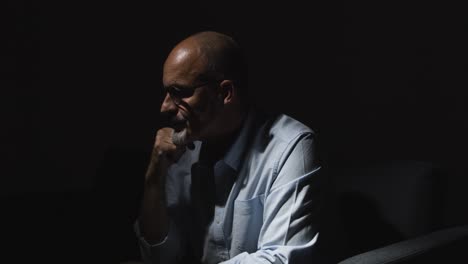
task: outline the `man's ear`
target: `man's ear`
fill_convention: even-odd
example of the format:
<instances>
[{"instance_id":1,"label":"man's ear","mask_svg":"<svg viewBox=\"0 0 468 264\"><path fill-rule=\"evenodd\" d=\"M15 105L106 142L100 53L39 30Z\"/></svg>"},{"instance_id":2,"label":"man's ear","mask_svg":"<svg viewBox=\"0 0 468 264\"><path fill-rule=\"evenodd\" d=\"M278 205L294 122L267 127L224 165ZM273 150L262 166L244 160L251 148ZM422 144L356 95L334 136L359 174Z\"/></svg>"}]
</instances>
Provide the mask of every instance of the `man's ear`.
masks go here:
<instances>
[{"instance_id":1,"label":"man's ear","mask_svg":"<svg viewBox=\"0 0 468 264\"><path fill-rule=\"evenodd\" d=\"M231 80L224 80L220 83L221 91L222 89L221 93L223 101L224 105L232 103L236 95L236 88L233 81Z\"/></svg>"}]
</instances>

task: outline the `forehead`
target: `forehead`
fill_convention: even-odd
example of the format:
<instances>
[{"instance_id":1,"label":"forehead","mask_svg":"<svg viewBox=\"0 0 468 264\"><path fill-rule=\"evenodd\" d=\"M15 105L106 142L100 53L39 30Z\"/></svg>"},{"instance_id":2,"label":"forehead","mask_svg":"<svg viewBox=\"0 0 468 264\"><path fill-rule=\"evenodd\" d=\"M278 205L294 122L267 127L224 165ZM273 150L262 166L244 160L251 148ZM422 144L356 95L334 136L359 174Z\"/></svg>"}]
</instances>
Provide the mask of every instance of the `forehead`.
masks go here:
<instances>
[{"instance_id":1,"label":"forehead","mask_svg":"<svg viewBox=\"0 0 468 264\"><path fill-rule=\"evenodd\" d=\"M207 63L205 57L201 53L196 50L189 48L183 47L175 48L169 55L164 65L163 74L163 83L166 85L180 84L184 84L188 85L196 81L199 76L205 71Z\"/></svg>"}]
</instances>

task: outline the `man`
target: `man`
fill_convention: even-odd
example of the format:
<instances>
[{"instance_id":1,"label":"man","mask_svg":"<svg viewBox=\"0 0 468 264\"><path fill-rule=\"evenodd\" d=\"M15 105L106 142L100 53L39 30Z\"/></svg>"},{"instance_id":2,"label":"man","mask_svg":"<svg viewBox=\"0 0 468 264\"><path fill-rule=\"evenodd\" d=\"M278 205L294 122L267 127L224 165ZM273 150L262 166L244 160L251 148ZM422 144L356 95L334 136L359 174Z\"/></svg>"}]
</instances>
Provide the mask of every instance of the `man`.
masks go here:
<instances>
[{"instance_id":1,"label":"man","mask_svg":"<svg viewBox=\"0 0 468 264\"><path fill-rule=\"evenodd\" d=\"M202 32L191 36L181 42L170 52L163 69L163 83L166 93L160 112L167 118L167 126L158 130L150 163L147 170L140 216L135 225L135 230L139 238L142 256L146 263L223 263L227 264L242 263L307 263L311 262L318 235L317 227L319 203L319 167L314 149L314 134L309 128L288 116L263 114L251 107L248 100L244 65L239 46L231 37L215 32Z\"/></svg>"}]
</instances>

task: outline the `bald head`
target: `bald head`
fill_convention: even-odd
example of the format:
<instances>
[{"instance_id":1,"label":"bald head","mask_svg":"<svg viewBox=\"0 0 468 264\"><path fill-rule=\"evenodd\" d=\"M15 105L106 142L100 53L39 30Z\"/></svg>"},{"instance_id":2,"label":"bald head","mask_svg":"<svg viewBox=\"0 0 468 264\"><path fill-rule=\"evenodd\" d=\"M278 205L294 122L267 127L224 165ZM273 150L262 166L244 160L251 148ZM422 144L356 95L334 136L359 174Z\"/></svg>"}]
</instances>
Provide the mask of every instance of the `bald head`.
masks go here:
<instances>
[{"instance_id":1,"label":"bald head","mask_svg":"<svg viewBox=\"0 0 468 264\"><path fill-rule=\"evenodd\" d=\"M231 37L217 32L209 31L205 31L193 35L185 39L175 46L169 55L165 63L165 74L167 70L173 71L176 70L180 74L193 77L198 80L203 81L230 79L236 82L240 85L245 82L245 68L242 53L240 47Z\"/></svg>"},{"instance_id":2,"label":"bald head","mask_svg":"<svg viewBox=\"0 0 468 264\"><path fill-rule=\"evenodd\" d=\"M250 102L245 95L244 74L245 70L240 48L232 38L223 34L209 31L197 33L183 40L173 48L165 62L163 72L163 83L166 89L166 94L160 111L173 117L175 131L172 139L177 145L182 145L192 140L218 141L229 136L239 128L246 114Z\"/></svg>"}]
</instances>

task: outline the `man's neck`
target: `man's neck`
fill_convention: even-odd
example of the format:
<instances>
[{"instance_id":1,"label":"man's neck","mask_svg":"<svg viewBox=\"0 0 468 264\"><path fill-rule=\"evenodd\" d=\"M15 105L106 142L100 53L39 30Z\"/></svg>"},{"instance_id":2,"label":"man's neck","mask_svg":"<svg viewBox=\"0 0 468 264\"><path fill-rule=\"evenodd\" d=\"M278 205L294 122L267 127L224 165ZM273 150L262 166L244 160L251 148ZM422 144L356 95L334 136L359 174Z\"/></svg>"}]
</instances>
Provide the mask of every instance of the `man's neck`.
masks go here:
<instances>
[{"instance_id":1,"label":"man's neck","mask_svg":"<svg viewBox=\"0 0 468 264\"><path fill-rule=\"evenodd\" d=\"M229 134L222 138L218 138L217 140L204 141L202 144L200 154L200 161L211 163L215 163L217 161L221 159L228 149L233 143L237 134L237 130L234 132Z\"/></svg>"},{"instance_id":2,"label":"man's neck","mask_svg":"<svg viewBox=\"0 0 468 264\"><path fill-rule=\"evenodd\" d=\"M208 162L215 162L221 159L234 142L240 132L241 128L247 114L243 114L238 120L237 124L233 129L219 137L213 138L209 140L203 141L201 150L200 155L200 160Z\"/></svg>"}]
</instances>

